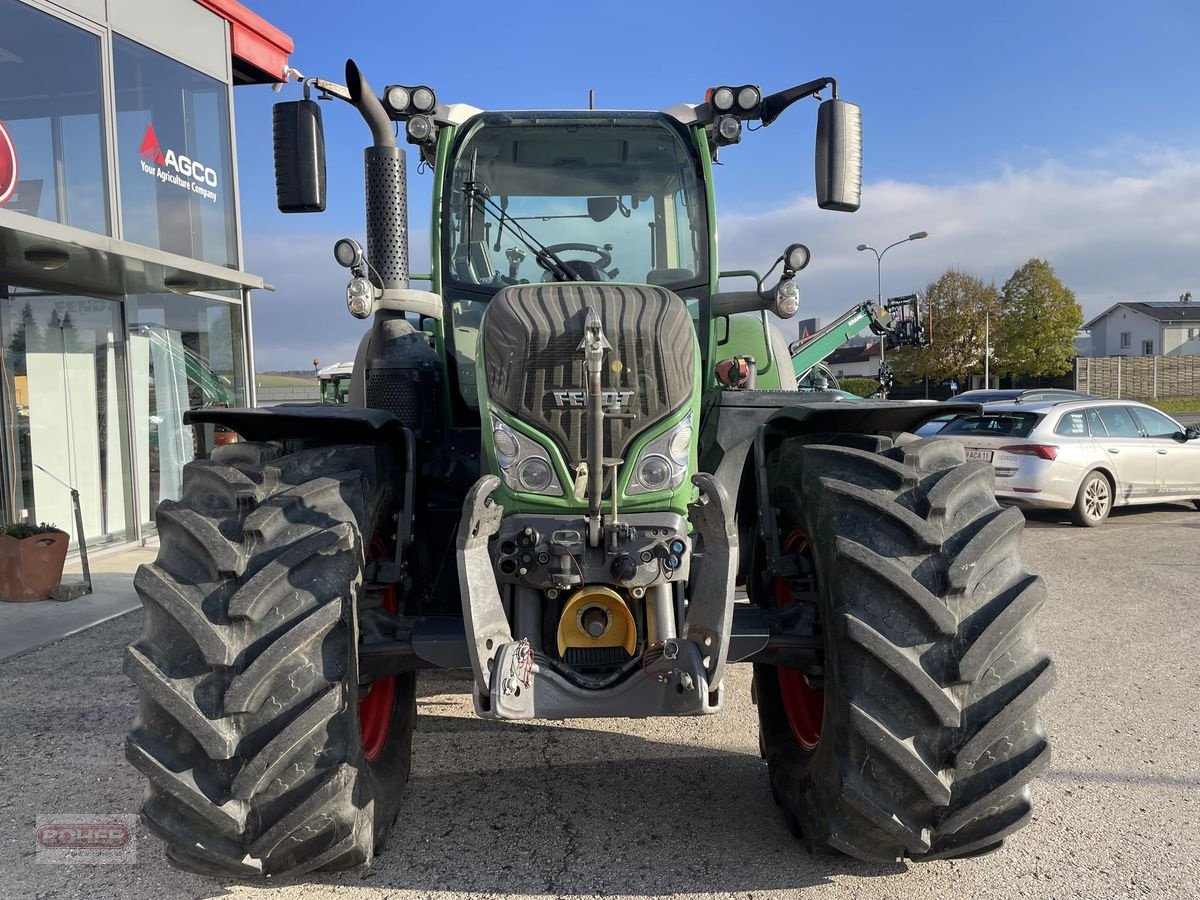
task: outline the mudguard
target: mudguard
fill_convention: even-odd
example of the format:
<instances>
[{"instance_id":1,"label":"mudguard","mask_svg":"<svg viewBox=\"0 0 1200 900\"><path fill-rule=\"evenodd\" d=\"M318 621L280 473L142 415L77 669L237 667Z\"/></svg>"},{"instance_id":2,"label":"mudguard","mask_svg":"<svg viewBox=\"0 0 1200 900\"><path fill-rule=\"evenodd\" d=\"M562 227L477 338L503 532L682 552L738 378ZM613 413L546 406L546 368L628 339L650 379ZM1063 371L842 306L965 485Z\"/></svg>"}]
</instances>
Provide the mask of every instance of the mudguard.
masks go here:
<instances>
[{"instance_id":1,"label":"mudguard","mask_svg":"<svg viewBox=\"0 0 1200 900\"><path fill-rule=\"evenodd\" d=\"M325 438L342 443L394 443L403 439L404 425L397 416L383 410L358 407L341 407L318 404L284 405L253 409L214 408L188 411L184 413L184 424L213 424L228 427L248 441L283 440L289 438Z\"/></svg>"}]
</instances>

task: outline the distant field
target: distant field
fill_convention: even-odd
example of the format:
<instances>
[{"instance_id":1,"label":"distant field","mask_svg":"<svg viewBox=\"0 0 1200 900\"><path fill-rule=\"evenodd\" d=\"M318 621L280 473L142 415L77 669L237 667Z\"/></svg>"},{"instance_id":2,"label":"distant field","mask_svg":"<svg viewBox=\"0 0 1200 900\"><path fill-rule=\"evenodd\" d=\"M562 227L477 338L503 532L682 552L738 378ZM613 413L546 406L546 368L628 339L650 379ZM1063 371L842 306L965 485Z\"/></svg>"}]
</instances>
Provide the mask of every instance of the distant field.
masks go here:
<instances>
[{"instance_id":1,"label":"distant field","mask_svg":"<svg viewBox=\"0 0 1200 900\"><path fill-rule=\"evenodd\" d=\"M318 379L314 377L295 375L264 374L256 374L256 383L257 387L312 387Z\"/></svg>"}]
</instances>

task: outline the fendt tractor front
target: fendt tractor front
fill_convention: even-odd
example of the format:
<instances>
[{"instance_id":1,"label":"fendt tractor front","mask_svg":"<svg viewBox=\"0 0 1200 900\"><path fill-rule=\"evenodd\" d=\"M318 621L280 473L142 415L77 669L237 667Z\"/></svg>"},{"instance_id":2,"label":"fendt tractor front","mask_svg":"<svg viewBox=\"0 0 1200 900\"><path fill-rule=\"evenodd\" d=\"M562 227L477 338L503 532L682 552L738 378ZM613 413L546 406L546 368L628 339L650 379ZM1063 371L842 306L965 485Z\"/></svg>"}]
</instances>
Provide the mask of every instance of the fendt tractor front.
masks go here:
<instances>
[{"instance_id":1,"label":"fendt tractor front","mask_svg":"<svg viewBox=\"0 0 1200 900\"><path fill-rule=\"evenodd\" d=\"M816 179L820 207L851 212L859 206L860 116L827 77L765 97L754 85L711 88L704 102L655 112L574 111L492 112L441 103L431 87L391 85L378 98L351 61L343 84L310 78L302 100L277 103L274 113L278 203L283 212L322 211L326 201L321 96L356 106L375 139L365 152L366 241L338 240L333 255L352 272L345 301L353 316L372 319L355 359L347 403L191 412L189 421L221 423L242 438L185 467L181 496L158 507L159 557L135 576L146 624L125 659L141 700L126 755L148 780L142 815L177 866L212 875L275 875L344 868L370 861L397 820L410 767L417 669L437 667L469 670L475 711L487 719L715 714L726 700L728 663L750 663L770 786L789 827L810 846L885 861L974 855L992 849L1030 818L1029 784L1050 753L1034 707L1052 681L1052 663L1036 648L1032 622L1045 590L1019 563L1020 513L996 505L990 466L964 461L959 444L911 437L930 407L798 392L787 345L771 319L795 315L807 248L790 243L777 258L774 286L752 272L719 271L712 162L752 124L769 125L793 102L830 90L818 108ZM395 144L398 123L433 177L430 291L409 287L405 152ZM752 290L720 291L720 277L753 277Z\"/></svg>"}]
</instances>

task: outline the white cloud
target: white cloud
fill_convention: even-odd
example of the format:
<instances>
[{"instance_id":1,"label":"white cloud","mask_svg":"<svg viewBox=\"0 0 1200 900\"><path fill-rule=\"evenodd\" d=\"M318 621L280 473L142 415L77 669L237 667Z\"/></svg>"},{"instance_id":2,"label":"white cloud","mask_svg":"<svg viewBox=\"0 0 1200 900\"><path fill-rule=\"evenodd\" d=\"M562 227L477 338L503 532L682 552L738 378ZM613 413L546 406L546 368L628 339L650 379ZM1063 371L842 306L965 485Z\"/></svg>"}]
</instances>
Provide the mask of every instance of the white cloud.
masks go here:
<instances>
[{"instance_id":1,"label":"white cloud","mask_svg":"<svg viewBox=\"0 0 1200 900\"><path fill-rule=\"evenodd\" d=\"M720 248L722 267L766 269L787 244L800 239L813 250L813 261L800 278L803 317L817 315L827 322L854 303L876 296L874 255L853 249L862 241L881 247L914 231L927 230L930 238L892 249L883 260L884 296L919 290L952 266L1000 284L1029 257L1046 258L1078 298L1088 319L1119 300L1172 300L1187 289L1200 296L1200 182L1200 153L1139 148L1136 155L1097 152L1080 165L1051 161L1029 169L1009 169L982 181L937 187L889 180L865 185L862 210L851 215L819 211L812 196L798 197L784 206L755 215L728 215L721 218ZM247 267L279 285L278 294L258 294L255 301L255 350L259 369L304 368L314 356L325 362L352 358L365 325L347 314L344 303L346 273L331 260L334 235L275 235L247 235ZM413 268L424 271L428 257L428 231L414 229L411 234Z\"/></svg>"},{"instance_id":2,"label":"white cloud","mask_svg":"<svg viewBox=\"0 0 1200 900\"><path fill-rule=\"evenodd\" d=\"M731 216L722 218L721 246L722 268L763 267L790 241L803 240L813 251L813 261L801 277L802 315L820 315L826 322L856 302L876 295L874 254L853 249L863 241L879 248L914 231L927 230L930 238L891 249L883 259L883 290L886 297L920 289L952 266L1000 284L1029 257L1048 259L1063 282L1075 292L1088 319L1118 300L1174 300L1187 289L1200 294L1200 205L1192 199L1200 194L1200 154L1163 151L1143 152L1120 167L1079 167L1051 161L1029 170L1010 169L986 180L945 187L887 181L866 184L861 211L851 215L819 211L812 196L800 197L787 206L755 216Z\"/></svg>"},{"instance_id":3,"label":"white cloud","mask_svg":"<svg viewBox=\"0 0 1200 900\"><path fill-rule=\"evenodd\" d=\"M350 275L333 260L332 249L335 240L344 234L305 233L290 235L280 233L247 235L245 241L246 267L277 287L276 293L255 292L253 300L255 365L258 371L309 369L315 357L324 365L353 359L359 342L369 323L352 317L346 309L345 291ZM429 246L427 229L409 232L414 271L424 271L428 268Z\"/></svg>"}]
</instances>

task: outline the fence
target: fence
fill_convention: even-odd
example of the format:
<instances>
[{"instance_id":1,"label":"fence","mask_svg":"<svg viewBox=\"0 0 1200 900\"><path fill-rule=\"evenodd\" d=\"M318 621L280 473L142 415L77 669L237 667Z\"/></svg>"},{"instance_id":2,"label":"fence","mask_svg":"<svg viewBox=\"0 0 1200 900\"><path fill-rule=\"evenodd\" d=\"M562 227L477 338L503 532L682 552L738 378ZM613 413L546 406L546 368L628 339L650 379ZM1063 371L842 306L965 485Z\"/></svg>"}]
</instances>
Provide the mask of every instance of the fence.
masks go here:
<instances>
[{"instance_id":1,"label":"fence","mask_svg":"<svg viewBox=\"0 0 1200 900\"><path fill-rule=\"evenodd\" d=\"M1095 358L1076 357L1074 370L1075 389L1106 398L1122 398L1144 400L1180 397L1200 397L1200 356L1156 356L1126 357L1115 356Z\"/></svg>"}]
</instances>

